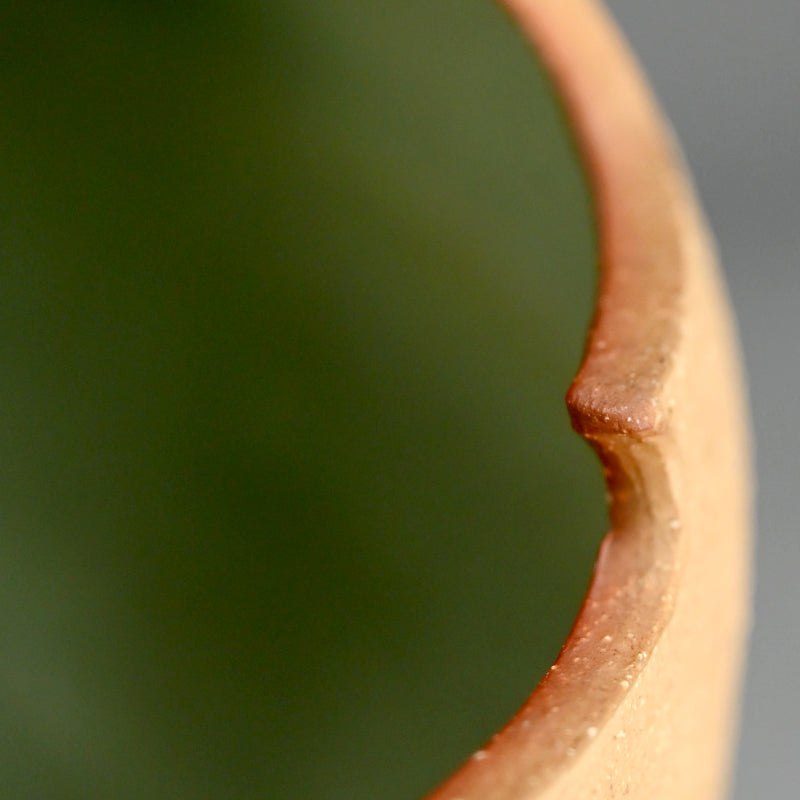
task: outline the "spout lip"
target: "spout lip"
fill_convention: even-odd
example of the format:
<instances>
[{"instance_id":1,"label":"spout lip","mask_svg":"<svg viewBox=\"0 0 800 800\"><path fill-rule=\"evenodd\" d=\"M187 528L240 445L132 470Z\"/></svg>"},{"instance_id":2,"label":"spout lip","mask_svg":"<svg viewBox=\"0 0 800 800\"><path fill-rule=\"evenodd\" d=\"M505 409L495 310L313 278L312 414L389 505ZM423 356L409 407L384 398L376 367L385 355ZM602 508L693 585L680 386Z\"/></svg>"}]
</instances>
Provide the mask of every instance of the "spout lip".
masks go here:
<instances>
[{"instance_id":1,"label":"spout lip","mask_svg":"<svg viewBox=\"0 0 800 800\"><path fill-rule=\"evenodd\" d=\"M536 48L552 78L571 125L592 192L599 246L599 291L583 359L566 399L572 426L595 449L603 465L608 488L612 528L603 541L585 601L558 658L522 708L493 740L430 796L428 800L569 800L620 796L611 784L641 785L636 797L718 796L724 787L748 615L749 587L750 471L746 408L736 338L705 222L694 196L682 155L632 53L598 0L499 0ZM701 725L689 708L703 679L708 700ZM655 717L644 707L654 694L663 708ZM685 663L694 652L706 654L702 669ZM623 724L632 725L639 733L625 740ZM664 778L665 763L678 778Z\"/></svg>"}]
</instances>

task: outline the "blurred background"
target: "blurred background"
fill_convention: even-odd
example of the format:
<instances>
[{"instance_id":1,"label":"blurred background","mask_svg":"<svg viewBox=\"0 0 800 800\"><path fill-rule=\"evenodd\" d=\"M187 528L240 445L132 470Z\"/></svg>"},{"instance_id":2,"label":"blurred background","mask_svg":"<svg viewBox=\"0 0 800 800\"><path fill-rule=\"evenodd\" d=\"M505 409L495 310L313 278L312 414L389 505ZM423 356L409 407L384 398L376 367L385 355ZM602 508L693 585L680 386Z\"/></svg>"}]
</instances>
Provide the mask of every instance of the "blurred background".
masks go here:
<instances>
[{"instance_id":1,"label":"blurred background","mask_svg":"<svg viewBox=\"0 0 800 800\"><path fill-rule=\"evenodd\" d=\"M800 50L795 43L800 26L800 5L792 0L765 0L756 6L741 0L698 2L676 0L668 4L637 0L609 0L609 5L635 47L679 135L719 244L723 265L738 318L748 370L757 452L758 488L757 591L735 799L746 800L757 797L790 798L797 796L800 699L796 684L798 650L800 646L796 609L800 599L800 538L798 534L800 447L795 411L800 390L800 157Z\"/></svg>"},{"instance_id":2,"label":"blurred background","mask_svg":"<svg viewBox=\"0 0 800 800\"><path fill-rule=\"evenodd\" d=\"M203 0L190 4L141 0L0 0L0 787L7 798L289 798L409 800L431 788L507 719L550 665L577 611L606 522L599 466L568 426L562 397L579 361L594 288L594 245L588 196L562 118L534 57L490 0ZM739 320L751 382L760 481L757 604L735 798L793 797L800 697L793 689L797 640L792 613L800 548L794 529L798 450L792 414L798 371L797 81L800 6L788 0L665 3L611 0L611 7L640 54L684 145L717 237Z\"/></svg>"},{"instance_id":3,"label":"blurred background","mask_svg":"<svg viewBox=\"0 0 800 800\"><path fill-rule=\"evenodd\" d=\"M569 428L562 398L579 362L594 291L594 247L589 202L566 129L540 68L504 15L489 0L371 0L147 2L143 0L28 0L0 5L0 786L8 800L235 798L410 799L427 791L490 736L520 705L556 655L577 611L606 522L599 464Z\"/></svg>"}]
</instances>

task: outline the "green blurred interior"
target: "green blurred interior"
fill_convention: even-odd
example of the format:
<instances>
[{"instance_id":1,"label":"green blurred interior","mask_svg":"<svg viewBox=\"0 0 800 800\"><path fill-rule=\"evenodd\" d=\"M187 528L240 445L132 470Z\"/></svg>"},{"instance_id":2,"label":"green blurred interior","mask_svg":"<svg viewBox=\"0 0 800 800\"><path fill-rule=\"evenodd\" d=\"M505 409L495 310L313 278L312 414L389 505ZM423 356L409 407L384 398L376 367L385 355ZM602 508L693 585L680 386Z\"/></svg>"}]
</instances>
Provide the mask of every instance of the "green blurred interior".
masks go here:
<instances>
[{"instance_id":1,"label":"green blurred interior","mask_svg":"<svg viewBox=\"0 0 800 800\"><path fill-rule=\"evenodd\" d=\"M579 361L595 283L590 203L566 128L540 68L511 24L489 0L367 0L150 2L29 2L0 6L0 785L3 799L313 798L317 800L412 800L430 788L497 729L522 702L557 653L578 608L606 522L599 465L569 428L562 397Z\"/></svg>"}]
</instances>

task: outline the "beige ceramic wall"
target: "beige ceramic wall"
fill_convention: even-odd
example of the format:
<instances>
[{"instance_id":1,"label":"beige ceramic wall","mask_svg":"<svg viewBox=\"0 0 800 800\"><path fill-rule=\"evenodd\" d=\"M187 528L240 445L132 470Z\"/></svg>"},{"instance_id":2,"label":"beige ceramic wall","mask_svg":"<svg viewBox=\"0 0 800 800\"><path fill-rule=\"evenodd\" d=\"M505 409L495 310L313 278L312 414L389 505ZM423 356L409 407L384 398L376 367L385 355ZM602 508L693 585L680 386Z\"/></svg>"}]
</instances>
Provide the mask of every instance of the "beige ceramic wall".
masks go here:
<instances>
[{"instance_id":1,"label":"beige ceramic wall","mask_svg":"<svg viewBox=\"0 0 800 800\"><path fill-rule=\"evenodd\" d=\"M796 578L800 564L798 480L800 473L800 442L795 421L800 385L800 228L796 223L800 199L800 162L796 155L800 134L800 93L796 79L800 66L796 35L800 27L800 6L792 0L765 0L756 5L742 0L720 2L609 0L609 5L637 49L678 131L716 234L740 326L750 379L757 448L759 520L755 625L752 640L735 799L744 800L760 797L791 800L797 796L800 694L794 687L800 643L795 616L800 594Z\"/></svg>"}]
</instances>

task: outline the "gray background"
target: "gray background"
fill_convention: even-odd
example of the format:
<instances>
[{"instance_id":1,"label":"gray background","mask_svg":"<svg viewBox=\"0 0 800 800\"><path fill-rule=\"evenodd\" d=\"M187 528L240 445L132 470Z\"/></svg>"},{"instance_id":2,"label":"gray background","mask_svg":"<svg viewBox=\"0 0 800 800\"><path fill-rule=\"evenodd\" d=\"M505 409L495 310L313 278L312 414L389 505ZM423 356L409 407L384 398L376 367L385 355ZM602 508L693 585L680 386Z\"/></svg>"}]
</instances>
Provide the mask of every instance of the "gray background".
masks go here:
<instances>
[{"instance_id":1,"label":"gray background","mask_svg":"<svg viewBox=\"0 0 800 800\"><path fill-rule=\"evenodd\" d=\"M598 461L569 429L562 397L580 357L595 276L589 199L548 86L517 31L492 0L199 0L191 4L129 0L0 0L0 283L0 795L11 800L134 800L291 798L404 800L422 795L509 718L553 659L573 620L606 524ZM760 583L738 797L794 797L792 750L797 703L781 689L792 685L794 640L780 618L793 596L795 553L788 542L793 435L778 397L793 398L792 323L791 135L795 12L766 1L758 13L732 2L683 6L613 2L644 58L685 145L721 244L748 356L760 458Z\"/></svg>"},{"instance_id":2,"label":"gray background","mask_svg":"<svg viewBox=\"0 0 800 800\"><path fill-rule=\"evenodd\" d=\"M796 404L800 381L800 328L797 254L800 249L797 210L800 205L797 150L800 55L796 40L800 27L800 5L794 0L765 0L757 5L741 0L660 3L637 0L610 0L609 4L639 54L683 144L718 241L739 323L748 368L757 447L758 491L757 592L735 798L796 798L799 698L796 686L798 571L800 544L796 535L798 455Z\"/></svg>"}]
</instances>

